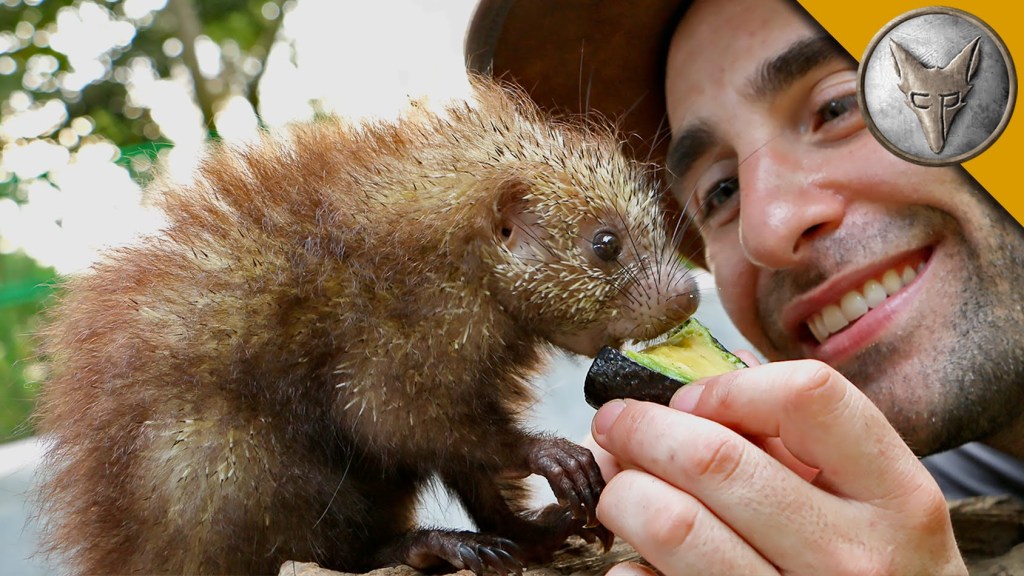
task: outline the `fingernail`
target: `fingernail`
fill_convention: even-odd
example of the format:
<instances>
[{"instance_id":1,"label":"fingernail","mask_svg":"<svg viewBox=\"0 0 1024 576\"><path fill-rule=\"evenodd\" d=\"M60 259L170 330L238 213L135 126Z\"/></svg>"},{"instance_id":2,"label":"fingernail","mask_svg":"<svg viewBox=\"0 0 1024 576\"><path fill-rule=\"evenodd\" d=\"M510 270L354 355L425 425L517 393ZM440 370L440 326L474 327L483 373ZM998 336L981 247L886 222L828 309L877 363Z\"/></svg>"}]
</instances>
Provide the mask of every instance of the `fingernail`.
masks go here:
<instances>
[{"instance_id":1,"label":"fingernail","mask_svg":"<svg viewBox=\"0 0 1024 576\"><path fill-rule=\"evenodd\" d=\"M606 574L606 576L652 576L654 572L642 565L632 562L623 562L612 567Z\"/></svg>"},{"instance_id":2,"label":"fingernail","mask_svg":"<svg viewBox=\"0 0 1024 576\"><path fill-rule=\"evenodd\" d=\"M623 400L611 400L602 406L595 416L593 424L594 428L595 435L604 435L611 427L624 409L626 405Z\"/></svg>"},{"instance_id":3,"label":"fingernail","mask_svg":"<svg viewBox=\"0 0 1024 576\"><path fill-rule=\"evenodd\" d=\"M693 383L682 387L675 393L670 401L669 406L680 411L691 413L694 409L704 389L704 384Z\"/></svg>"}]
</instances>

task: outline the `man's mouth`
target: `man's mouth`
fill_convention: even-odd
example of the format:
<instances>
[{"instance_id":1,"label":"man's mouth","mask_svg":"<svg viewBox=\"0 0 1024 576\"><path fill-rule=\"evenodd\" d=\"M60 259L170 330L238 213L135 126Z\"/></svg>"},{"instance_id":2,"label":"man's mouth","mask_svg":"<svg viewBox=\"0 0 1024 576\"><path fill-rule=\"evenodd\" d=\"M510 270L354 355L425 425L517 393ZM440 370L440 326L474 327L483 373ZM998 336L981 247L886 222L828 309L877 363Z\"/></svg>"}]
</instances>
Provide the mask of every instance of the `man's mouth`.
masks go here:
<instances>
[{"instance_id":1,"label":"man's mouth","mask_svg":"<svg viewBox=\"0 0 1024 576\"><path fill-rule=\"evenodd\" d=\"M926 264L923 260L912 263L903 263L893 268L888 269L883 273L864 282L861 287L847 292L836 302L823 307L820 311L811 315L806 322L806 326L820 345L832 335L842 330L872 310L880 306L890 297L897 293L913 281Z\"/></svg>"}]
</instances>

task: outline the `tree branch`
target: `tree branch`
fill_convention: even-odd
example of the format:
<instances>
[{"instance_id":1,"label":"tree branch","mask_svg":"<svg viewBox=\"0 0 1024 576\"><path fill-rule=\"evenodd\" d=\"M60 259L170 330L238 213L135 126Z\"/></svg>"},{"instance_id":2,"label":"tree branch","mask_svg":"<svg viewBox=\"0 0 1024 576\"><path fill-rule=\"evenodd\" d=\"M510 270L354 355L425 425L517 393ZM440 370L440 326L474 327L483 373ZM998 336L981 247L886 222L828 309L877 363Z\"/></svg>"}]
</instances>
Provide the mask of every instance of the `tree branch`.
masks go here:
<instances>
[{"instance_id":1,"label":"tree branch","mask_svg":"<svg viewBox=\"0 0 1024 576\"><path fill-rule=\"evenodd\" d=\"M215 108L215 99L200 71L196 49L196 40L202 33L203 28L192 0L169 0L168 6L178 20L180 37L183 44L182 59L192 78L197 102L203 115L204 125L209 129L213 124Z\"/></svg>"},{"instance_id":2,"label":"tree branch","mask_svg":"<svg viewBox=\"0 0 1024 576\"><path fill-rule=\"evenodd\" d=\"M260 37L249 52L255 52L260 48L263 54L260 64L260 70L250 82L248 83L245 96L251 104L253 108L258 114L259 108L259 84L266 70L266 66L269 55L285 17L284 8L285 0L275 0L274 4L278 5L279 11L279 16L269 25L263 29Z\"/></svg>"}]
</instances>

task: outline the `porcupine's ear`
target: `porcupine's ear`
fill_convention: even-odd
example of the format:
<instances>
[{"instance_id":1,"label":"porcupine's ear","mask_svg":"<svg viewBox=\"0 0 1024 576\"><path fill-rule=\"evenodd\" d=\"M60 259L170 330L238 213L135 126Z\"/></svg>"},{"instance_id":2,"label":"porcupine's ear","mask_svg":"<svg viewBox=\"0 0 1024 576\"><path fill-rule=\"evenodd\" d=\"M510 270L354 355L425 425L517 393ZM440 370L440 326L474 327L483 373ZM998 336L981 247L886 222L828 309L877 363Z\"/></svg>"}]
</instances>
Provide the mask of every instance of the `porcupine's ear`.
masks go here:
<instances>
[{"instance_id":1,"label":"porcupine's ear","mask_svg":"<svg viewBox=\"0 0 1024 576\"><path fill-rule=\"evenodd\" d=\"M544 257L545 251L543 246L544 232L539 220L539 216L532 210L527 195L529 191L528 185L521 181L506 181L501 184L502 188L496 205L495 232L497 240L515 256L521 259L537 260Z\"/></svg>"}]
</instances>

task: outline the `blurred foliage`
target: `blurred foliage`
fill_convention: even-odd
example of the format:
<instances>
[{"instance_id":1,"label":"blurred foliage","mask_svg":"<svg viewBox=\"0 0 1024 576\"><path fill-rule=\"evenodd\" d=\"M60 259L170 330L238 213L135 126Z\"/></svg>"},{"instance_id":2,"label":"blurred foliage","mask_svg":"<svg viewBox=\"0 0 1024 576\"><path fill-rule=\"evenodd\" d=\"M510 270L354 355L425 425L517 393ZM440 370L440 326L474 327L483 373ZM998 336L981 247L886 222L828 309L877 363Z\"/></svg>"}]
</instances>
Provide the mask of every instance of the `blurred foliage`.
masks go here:
<instances>
[{"instance_id":1,"label":"blurred foliage","mask_svg":"<svg viewBox=\"0 0 1024 576\"><path fill-rule=\"evenodd\" d=\"M142 103L133 102L128 94L129 67L142 65L149 67L162 78L170 77L176 68L187 72L192 81L197 102L209 127L219 103L231 95L240 94L251 100L258 110L256 86L262 73L265 60L282 19L284 0L168 0L163 8L141 16L125 14L126 0L63 1L55 0L0 0L0 58L9 59L0 65L0 96L3 102L0 114L11 113L10 95L15 94L37 108L54 98L63 102L67 110L65 121L37 138L59 143L59 132L72 125L76 118L86 119L93 127L92 135L123 147L160 139L159 129ZM75 70L69 56L49 45L60 17L69 18L86 5L91 9L104 11L110 20L131 25L136 31L127 45L115 46L100 58L105 68L104 74L79 90L66 86L66 81ZM219 45L222 72L213 78L206 78L199 71L195 53L195 42L201 35L209 38ZM82 140L68 143L64 145L72 152ZM0 190L11 188L6 184L0 174Z\"/></svg>"},{"instance_id":2,"label":"blurred foliage","mask_svg":"<svg viewBox=\"0 0 1024 576\"><path fill-rule=\"evenodd\" d=\"M32 334L36 331L45 302L50 293L54 278L54 270L40 267L30 258L20 253L0 255L0 441L24 437L31 433L31 425L27 418L32 408L32 401L43 373L42 365L34 358Z\"/></svg>"},{"instance_id":3,"label":"blurred foliage","mask_svg":"<svg viewBox=\"0 0 1024 576\"><path fill-rule=\"evenodd\" d=\"M23 145L35 139L65 147L72 156L83 143L96 140L111 142L122 151L118 163L128 169L136 180L146 180L149 162L131 162L136 156L154 157L157 151L169 145L143 103L133 101L129 89L130 69L149 68L158 78L189 77L195 99L209 128L219 104L231 96L244 95L258 111L257 86L286 8L286 0L173 0L149 2L150 10L139 10L140 2L129 0L0 0L0 120L21 112L42 109L51 99L59 102L67 113L39 134L5 134L0 130L0 146ZM44 305L55 273L39 266L24 254L0 254L0 441L31 433L26 421L42 368L34 361L30 335L38 326L38 313ZM104 70L84 86L74 84L76 61L50 44L62 21L73 20L87 13L121 25L128 24L135 33L97 57ZM199 68L194 46L205 37L218 44L221 70L215 77L204 77ZM0 170L0 195L23 203L28 182ZM46 180L47 173L32 177Z\"/></svg>"}]
</instances>

